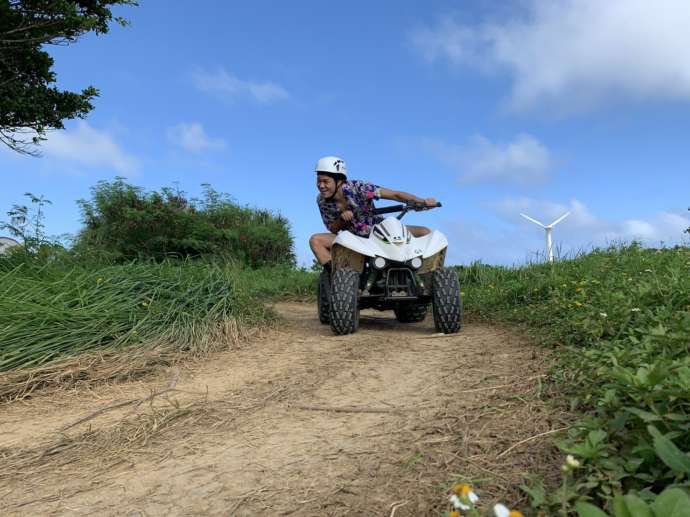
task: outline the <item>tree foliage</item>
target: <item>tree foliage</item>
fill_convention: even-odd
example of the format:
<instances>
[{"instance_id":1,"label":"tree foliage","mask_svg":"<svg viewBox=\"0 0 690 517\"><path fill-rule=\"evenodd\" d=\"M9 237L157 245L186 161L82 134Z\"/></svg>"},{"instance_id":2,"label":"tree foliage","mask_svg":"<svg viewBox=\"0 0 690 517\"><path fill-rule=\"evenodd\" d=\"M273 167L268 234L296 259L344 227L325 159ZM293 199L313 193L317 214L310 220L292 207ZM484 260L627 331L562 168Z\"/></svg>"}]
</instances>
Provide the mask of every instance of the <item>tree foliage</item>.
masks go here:
<instances>
[{"instance_id":1,"label":"tree foliage","mask_svg":"<svg viewBox=\"0 0 690 517\"><path fill-rule=\"evenodd\" d=\"M16 151L35 155L36 144L45 138L46 131L52 129L64 129L64 119L83 118L93 107L91 100L98 95L98 91L90 85L79 93L59 90L55 85L56 76L52 69L54 61L44 49L44 45L67 45L88 32L99 34L107 33L112 22L126 24L124 19L113 15L110 7L118 5L136 5L136 0L0 0L0 141Z\"/></svg>"},{"instance_id":2,"label":"tree foliage","mask_svg":"<svg viewBox=\"0 0 690 517\"><path fill-rule=\"evenodd\" d=\"M209 185L204 185L203 199L188 199L183 191L169 187L150 192L125 182L122 177L111 182L103 181L91 189L92 199L79 201L85 226L76 238L75 251L104 253L117 260L146 259L161 259L172 256L181 257L218 256L237 260L252 267L277 264L294 264L293 242L287 219L270 211L239 206L226 195L216 191Z\"/></svg>"}]
</instances>

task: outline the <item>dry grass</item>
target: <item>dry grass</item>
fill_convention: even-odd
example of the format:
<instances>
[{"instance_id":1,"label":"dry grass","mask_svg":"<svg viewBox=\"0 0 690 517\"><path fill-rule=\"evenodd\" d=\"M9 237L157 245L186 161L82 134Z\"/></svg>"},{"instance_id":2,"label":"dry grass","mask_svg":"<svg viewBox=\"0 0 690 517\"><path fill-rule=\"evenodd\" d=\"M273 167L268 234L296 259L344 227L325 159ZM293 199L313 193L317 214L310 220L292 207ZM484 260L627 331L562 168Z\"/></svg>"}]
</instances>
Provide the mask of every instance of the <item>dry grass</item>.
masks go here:
<instances>
[{"instance_id":1,"label":"dry grass","mask_svg":"<svg viewBox=\"0 0 690 517\"><path fill-rule=\"evenodd\" d=\"M544 477L547 485L557 485L560 479L559 467L562 462L562 454L553 445L550 438L568 428L571 417L566 411L560 412L549 404L550 395L544 391L545 375L534 376L530 381L498 386L494 389L485 389L490 382L484 381L476 391L468 390L467 399L460 395L453 399L443 411L426 420L427 425L417 429L416 443L424 460L416 463L420 482L416 487L411 484L408 488L413 494L425 486L433 487L429 492L429 496L438 491L439 475L444 478L446 488L458 482L468 482L475 486L480 494L482 507L498 502L507 502L514 507L528 504L528 499L519 488L528 472L540 472ZM434 508L439 513L449 509L445 499L439 499Z\"/></svg>"},{"instance_id":2,"label":"dry grass","mask_svg":"<svg viewBox=\"0 0 690 517\"><path fill-rule=\"evenodd\" d=\"M126 382L163 372L172 365L191 359L202 359L211 353L236 347L240 343L260 335L272 325L267 324L263 327L245 328L234 319L228 319L207 337L203 347L204 353L193 354L166 343L150 343L145 346L140 344L120 350L96 353L86 353L36 368L19 368L0 373L0 402L12 402L30 397L38 392L42 394L74 388L89 388L99 385Z\"/></svg>"},{"instance_id":3,"label":"dry grass","mask_svg":"<svg viewBox=\"0 0 690 517\"><path fill-rule=\"evenodd\" d=\"M399 437L388 432L386 437L375 435L368 437L373 448L356 452L357 461L380 463L381 442L402 440L415 445L419 461L399 454L398 465L387 475L396 480L395 469L413 470L414 474L395 487L395 491L410 494L410 498L398 501L391 509L400 508L395 515L410 515L402 503L422 500L439 512L446 509L445 499L438 493L456 481L469 481L479 488L483 503L505 501L516 505L526 500L518 488L524 473L539 471L555 482L562 457L548 441L548 432L564 425L568 419L568 414L554 414L545 403L546 396L541 387L543 378L539 375L529 382L498 386L493 392L472 392L472 398L452 397L444 408L430 411L423 407L408 416L409 424L401 415ZM194 399L181 405L175 397L178 392L174 378L169 385L141 399L111 404L68 425L62 435L32 448L18 450L0 449L0 483L8 485L30 479L34 482L77 465L85 477L117 468L128 468L142 452L151 460L162 462L173 450L193 450L198 439L220 428L227 428L229 422L249 413L255 418L259 409L294 398L300 394L300 385L291 383L254 394L250 401L244 394L221 401L208 401L204 394L196 393ZM114 424L96 429L82 429L90 420L111 409L127 411ZM367 505L353 492L339 491L342 514L355 513ZM285 471L282 480L288 485L298 485L300 473ZM237 508L263 494L264 490L248 494L235 502ZM284 407L302 411L313 408L288 405ZM261 420L253 422L253 426L261 427L265 424ZM303 493L291 496L301 500Z\"/></svg>"},{"instance_id":4,"label":"dry grass","mask_svg":"<svg viewBox=\"0 0 690 517\"><path fill-rule=\"evenodd\" d=\"M217 413L204 397L182 405L174 399L167 397L161 391L162 402L154 403L154 397L148 397L148 405L140 411L130 412L125 415L113 425L96 429L88 427L86 431L66 433L29 449L0 449L0 482L16 482L23 479L38 478L44 473L57 472L77 461L90 476L94 472L88 465L99 464L99 472L107 465L114 465L127 461L128 457L145 448L152 451L177 429L184 430L185 435L202 424L206 428ZM127 401L127 405L135 409L138 401ZM164 455L165 448L160 450L159 457ZM173 390L163 390L166 394Z\"/></svg>"}]
</instances>

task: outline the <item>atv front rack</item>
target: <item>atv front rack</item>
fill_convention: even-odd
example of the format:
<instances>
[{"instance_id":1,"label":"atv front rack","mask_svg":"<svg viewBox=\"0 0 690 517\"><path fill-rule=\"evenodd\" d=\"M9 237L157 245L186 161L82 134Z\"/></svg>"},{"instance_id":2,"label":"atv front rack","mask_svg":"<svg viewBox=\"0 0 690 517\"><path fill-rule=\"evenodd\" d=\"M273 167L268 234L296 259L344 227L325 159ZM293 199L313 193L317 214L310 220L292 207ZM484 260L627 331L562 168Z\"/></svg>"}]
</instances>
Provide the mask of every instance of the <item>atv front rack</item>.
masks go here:
<instances>
[{"instance_id":1,"label":"atv front rack","mask_svg":"<svg viewBox=\"0 0 690 517\"><path fill-rule=\"evenodd\" d=\"M409 268L389 268L387 272L384 289L385 297L385 301L398 301L410 299L415 299L418 297L417 290L417 283L413 273Z\"/></svg>"}]
</instances>

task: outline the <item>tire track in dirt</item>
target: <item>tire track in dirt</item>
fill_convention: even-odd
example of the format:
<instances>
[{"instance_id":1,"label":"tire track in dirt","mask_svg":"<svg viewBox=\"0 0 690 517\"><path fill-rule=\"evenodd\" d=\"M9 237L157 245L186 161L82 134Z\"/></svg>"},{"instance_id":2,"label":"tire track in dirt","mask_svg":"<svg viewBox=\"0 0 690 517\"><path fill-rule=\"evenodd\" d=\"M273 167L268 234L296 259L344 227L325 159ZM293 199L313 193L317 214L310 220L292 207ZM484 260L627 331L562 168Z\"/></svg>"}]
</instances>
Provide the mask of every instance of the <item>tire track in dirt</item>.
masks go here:
<instances>
[{"instance_id":1,"label":"tire track in dirt","mask_svg":"<svg viewBox=\"0 0 690 517\"><path fill-rule=\"evenodd\" d=\"M0 446L0 515L257 515L269 512L279 515L389 515L392 503L406 503L395 511L397 516L439 515L444 506L443 483L463 477L475 479L488 501L494 496L514 498L522 470L546 468L553 459L545 440L530 441L499 458L500 453L519 441L561 425L540 400L540 382L545 372L543 353L512 332L479 324L467 324L457 336L435 337L432 319L416 324L400 324L386 314L364 310L359 333L334 337L327 326L320 325L311 304L280 304L276 307L285 323L242 349L216 354L209 361L181 371L178 389L168 401L158 397L131 416L115 410L72 428L62 438L55 434L58 429L116 400L139 398L166 384L162 378L58 396L6 406Z\"/></svg>"}]
</instances>

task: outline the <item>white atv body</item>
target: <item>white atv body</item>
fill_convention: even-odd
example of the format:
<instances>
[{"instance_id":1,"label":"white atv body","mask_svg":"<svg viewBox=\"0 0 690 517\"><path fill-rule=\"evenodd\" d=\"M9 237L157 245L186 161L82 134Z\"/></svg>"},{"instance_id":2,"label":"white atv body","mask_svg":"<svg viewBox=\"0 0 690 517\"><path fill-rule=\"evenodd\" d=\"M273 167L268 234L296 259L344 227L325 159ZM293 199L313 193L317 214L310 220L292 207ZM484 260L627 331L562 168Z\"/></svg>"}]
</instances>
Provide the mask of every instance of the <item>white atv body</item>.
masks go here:
<instances>
[{"instance_id":1,"label":"white atv body","mask_svg":"<svg viewBox=\"0 0 690 517\"><path fill-rule=\"evenodd\" d=\"M414 237L398 219L392 216L386 218L380 223L374 226L371 237L360 237L348 231L340 231L333 244L339 245L368 257L382 257L388 261L403 263L418 257L423 259L434 255L447 248L448 242L445 236L440 231L433 231L429 234L421 237Z\"/></svg>"},{"instance_id":2,"label":"white atv body","mask_svg":"<svg viewBox=\"0 0 690 517\"><path fill-rule=\"evenodd\" d=\"M399 217L388 217L373 227L370 237L360 237L348 231L339 232L332 247L332 273L323 272L319 284L319 316L322 323L329 323L336 334L348 334L356 331L359 324L359 309L374 308L380 310L394 310L397 320L405 323L422 321L426 316L429 304L433 304L434 319L437 330L446 333L456 332L460 329L462 316L462 305L457 274L452 270L443 267L448 241L440 231L433 231L423 237L414 237L400 220L407 211L429 209L415 205L399 206L377 209L376 213L402 212Z\"/></svg>"}]
</instances>

